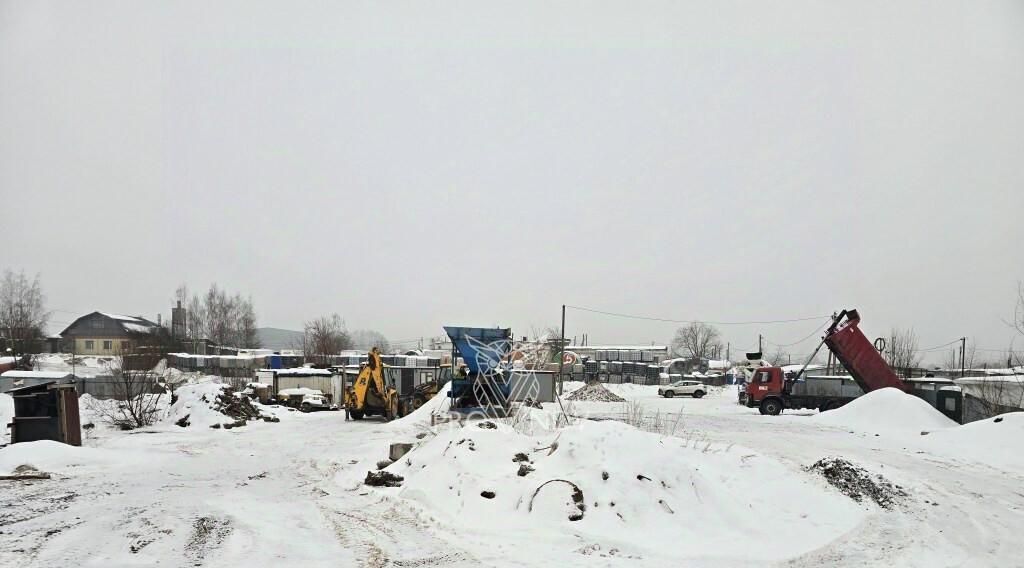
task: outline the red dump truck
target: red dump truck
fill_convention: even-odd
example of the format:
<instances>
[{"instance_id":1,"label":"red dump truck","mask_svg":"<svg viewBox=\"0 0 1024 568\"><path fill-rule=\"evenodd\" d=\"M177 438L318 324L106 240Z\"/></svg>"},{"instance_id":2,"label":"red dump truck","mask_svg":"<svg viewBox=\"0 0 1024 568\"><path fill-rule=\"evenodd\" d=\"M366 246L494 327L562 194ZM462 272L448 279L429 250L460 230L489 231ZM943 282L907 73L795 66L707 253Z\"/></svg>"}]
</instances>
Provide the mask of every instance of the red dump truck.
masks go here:
<instances>
[{"instance_id":1,"label":"red dump truck","mask_svg":"<svg viewBox=\"0 0 1024 568\"><path fill-rule=\"evenodd\" d=\"M786 408L814 408L824 411L836 408L864 393L891 386L909 393L909 387L891 369L873 345L858 327L860 319L857 309L844 310L835 317L811 359L825 344L847 370L855 383L838 377L803 377L803 369L793 377L786 377L782 369L778 367L764 367L756 369L745 387L745 404L749 407L758 407L761 414L778 415Z\"/></svg>"}]
</instances>

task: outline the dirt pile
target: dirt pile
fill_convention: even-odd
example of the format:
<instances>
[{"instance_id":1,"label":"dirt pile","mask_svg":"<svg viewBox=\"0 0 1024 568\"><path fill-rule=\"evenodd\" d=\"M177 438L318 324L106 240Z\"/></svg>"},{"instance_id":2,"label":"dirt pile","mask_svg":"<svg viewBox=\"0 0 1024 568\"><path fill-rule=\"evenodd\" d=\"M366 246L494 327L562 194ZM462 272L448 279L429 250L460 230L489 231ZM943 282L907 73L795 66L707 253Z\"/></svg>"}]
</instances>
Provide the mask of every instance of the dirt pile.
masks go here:
<instances>
[{"instance_id":1,"label":"dirt pile","mask_svg":"<svg viewBox=\"0 0 1024 568\"><path fill-rule=\"evenodd\" d=\"M908 494L901 487L890 482L880 475L874 475L844 459L835 457L828 457L820 460L807 468L808 471L819 473L833 486L855 501L862 502L864 498L868 498L885 509L890 509Z\"/></svg>"},{"instance_id":2,"label":"dirt pile","mask_svg":"<svg viewBox=\"0 0 1024 568\"><path fill-rule=\"evenodd\" d=\"M625 399L611 392L600 383L593 382L575 391L567 397L567 400L589 402L625 402Z\"/></svg>"},{"instance_id":3,"label":"dirt pile","mask_svg":"<svg viewBox=\"0 0 1024 568\"><path fill-rule=\"evenodd\" d=\"M24 464L17 467L13 470L11 475L0 475L0 480L10 480L14 481L23 480L29 480L50 479L51 477L49 473L39 471L33 465Z\"/></svg>"},{"instance_id":4,"label":"dirt pile","mask_svg":"<svg viewBox=\"0 0 1024 568\"><path fill-rule=\"evenodd\" d=\"M396 475L386 471L381 470L376 472L368 471L364 483L367 485L377 487L400 487L404 479L402 476Z\"/></svg>"}]
</instances>

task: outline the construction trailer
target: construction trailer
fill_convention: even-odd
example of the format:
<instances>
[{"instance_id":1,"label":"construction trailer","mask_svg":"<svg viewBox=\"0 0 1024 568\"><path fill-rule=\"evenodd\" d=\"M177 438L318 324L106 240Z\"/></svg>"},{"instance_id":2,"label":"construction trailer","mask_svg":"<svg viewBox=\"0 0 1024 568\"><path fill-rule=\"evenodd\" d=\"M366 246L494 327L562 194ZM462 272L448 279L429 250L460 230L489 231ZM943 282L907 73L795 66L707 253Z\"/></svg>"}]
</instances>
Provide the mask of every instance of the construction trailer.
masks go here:
<instances>
[{"instance_id":1,"label":"construction trailer","mask_svg":"<svg viewBox=\"0 0 1024 568\"><path fill-rule=\"evenodd\" d=\"M8 426L11 431L11 443L28 442L42 440L52 440L75 446L81 446L81 434L78 395L74 384L53 381L13 389L7 392L12 396L14 404L14 417Z\"/></svg>"},{"instance_id":2,"label":"construction trailer","mask_svg":"<svg viewBox=\"0 0 1024 568\"><path fill-rule=\"evenodd\" d=\"M320 369L308 367L300 367L285 369L261 369L256 372L256 383L269 385L269 395L273 401L282 390L304 388L319 391L325 395L331 403L338 403L342 398L344 390L342 376L330 369Z\"/></svg>"}]
</instances>

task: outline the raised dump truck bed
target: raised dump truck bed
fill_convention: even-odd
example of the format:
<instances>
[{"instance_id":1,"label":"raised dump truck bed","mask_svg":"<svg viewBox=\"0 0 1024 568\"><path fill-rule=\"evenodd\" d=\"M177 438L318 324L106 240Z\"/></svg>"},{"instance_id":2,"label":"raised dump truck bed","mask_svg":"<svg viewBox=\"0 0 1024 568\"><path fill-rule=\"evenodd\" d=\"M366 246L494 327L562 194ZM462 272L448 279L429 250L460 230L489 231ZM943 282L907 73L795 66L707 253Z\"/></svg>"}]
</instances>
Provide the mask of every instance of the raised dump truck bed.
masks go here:
<instances>
[{"instance_id":1,"label":"raised dump truck bed","mask_svg":"<svg viewBox=\"0 0 1024 568\"><path fill-rule=\"evenodd\" d=\"M826 333L824 343L848 371L863 391L868 393L888 386L906 391L906 385L890 368L879 352L858 327L860 318L856 309L842 311L835 319Z\"/></svg>"}]
</instances>

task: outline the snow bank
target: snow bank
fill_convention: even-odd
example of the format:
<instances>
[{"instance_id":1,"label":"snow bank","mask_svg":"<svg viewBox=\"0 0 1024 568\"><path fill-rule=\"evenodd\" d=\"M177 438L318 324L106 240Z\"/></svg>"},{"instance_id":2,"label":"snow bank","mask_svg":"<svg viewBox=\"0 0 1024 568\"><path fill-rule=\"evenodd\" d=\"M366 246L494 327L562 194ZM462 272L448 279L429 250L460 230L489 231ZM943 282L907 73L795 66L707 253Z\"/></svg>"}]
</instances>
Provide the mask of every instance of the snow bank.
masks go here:
<instances>
[{"instance_id":1,"label":"snow bank","mask_svg":"<svg viewBox=\"0 0 1024 568\"><path fill-rule=\"evenodd\" d=\"M62 353L52 353L50 354L38 354L33 361L34 370L39 371L70 373L74 372L76 376L86 378L109 374L111 365L115 362L113 357L77 355L72 363L72 354Z\"/></svg>"},{"instance_id":2,"label":"snow bank","mask_svg":"<svg viewBox=\"0 0 1024 568\"><path fill-rule=\"evenodd\" d=\"M438 393L419 408L411 413L399 419L394 420L388 424L389 427L397 429L430 427L431 422L431 415L436 412L441 413L446 412L450 406L450 401L449 396L451 384L449 381L440 389Z\"/></svg>"},{"instance_id":3,"label":"snow bank","mask_svg":"<svg viewBox=\"0 0 1024 568\"><path fill-rule=\"evenodd\" d=\"M295 388L290 388L278 390L278 395L291 397L294 396L317 395L321 396L323 395L322 391L305 387L297 387Z\"/></svg>"},{"instance_id":4,"label":"snow bank","mask_svg":"<svg viewBox=\"0 0 1024 568\"><path fill-rule=\"evenodd\" d=\"M900 432L918 434L922 431L927 431L958 426L955 422L939 412L922 399L902 392L894 388L885 388L863 395L838 409L821 413L813 418L820 423L840 427L870 432Z\"/></svg>"},{"instance_id":5,"label":"snow bank","mask_svg":"<svg viewBox=\"0 0 1024 568\"><path fill-rule=\"evenodd\" d=\"M1018 450L1024 437L1024 412L1015 412L931 433L921 439L922 444L930 450L959 459L986 464L1020 474L1024 474L1024 454Z\"/></svg>"},{"instance_id":6,"label":"snow bank","mask_svg":"<svg viewBox=\"0 0 1024 568\"><path fill-rule=\"evenodd\" d=\"M40 471L52 473L68 473L75 468L86 466L107 466L119 461L113 453L102 449L72 446L54 441L42 440L33 442L24 442L10 445L0 450L0 475L10 475L18 466L29 465Z\"/></svg>"},{"instance_id":7,"label":"snow bank","mask_svg":"<svg viewBox=\"0 0 1024 568\"><path fill-rule=\"evenodd\" d=\"M855 527L866 512L810 475L788 469L775 460L743 451L649 434L615 421L587 422L541 437L524 436L500 422L468 422L464 427L445 430L420 445L385 471L404 477L403 485L396 489L379 489L419 503L433 514L459 526L472 526L495 537L527 533L536 545L560 548L562 552L618 549L622 554L653 561L662 553L677 558L680 551L707 566L709 557L758 564L789 557L820 547ZM778 547L779 526L801 536ZM771 511L770 523L750 511ZM737 535L742 535L743 547L735 547ZM661 552L652 543L666 543Z\"/></svg>"}]
</instances>

